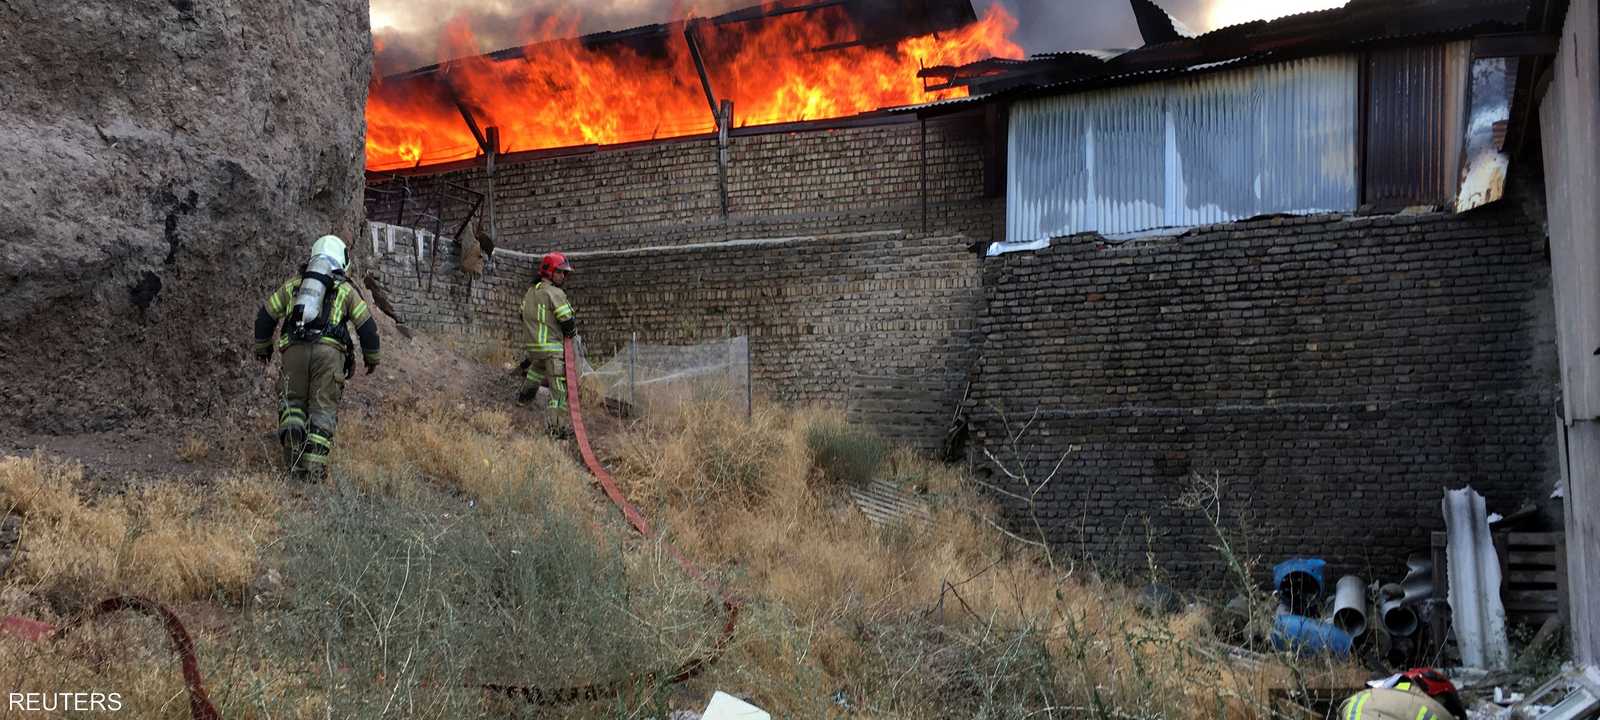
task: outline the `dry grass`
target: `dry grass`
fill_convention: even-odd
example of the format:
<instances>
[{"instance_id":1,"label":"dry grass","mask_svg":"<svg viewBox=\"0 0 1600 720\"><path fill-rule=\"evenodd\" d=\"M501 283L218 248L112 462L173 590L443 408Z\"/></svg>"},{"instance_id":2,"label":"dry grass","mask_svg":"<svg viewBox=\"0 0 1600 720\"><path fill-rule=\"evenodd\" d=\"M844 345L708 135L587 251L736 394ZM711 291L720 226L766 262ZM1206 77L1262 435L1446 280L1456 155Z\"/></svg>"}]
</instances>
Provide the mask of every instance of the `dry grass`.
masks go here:
<instances>
[{"instance_id":1,"label":"dry grass","mask_svg":"<svg viewBox=\"0 0 1600 720\"><path fill-rule=\"evenodd\" d=\"M541 428L502 410L469 408L464 405L435 404L374 418L353 418L341 427L339 443L335 450L333 470L337 478L364 492L406 499L426 488L458 493L487 504L508 505L529 513L552 502L567 507L591 507L590 478L570 457L564 447L541 436ZM548 487L554 498L534 489Z\"/></svg>"},{"instance_id":2,"label":"dry grass","mask_svg":"<svg viewBox=\"0 0 1600 720\"><path fill-rule=\"evenodd\" d=\"M196 434L189 434L177 450L177 457L183 462L191 464L201 462L209 458L211 451L211 446L208 440Z\"/></svg>"},{"instance_id":3,"label":"dry grass","mask_svg":"<svg viewBox=\"0 0 1600 720\"><path fill-rule=\"evenodd\" d=\"M23 518L21 555L11 574L31 591L70 605L107 595L137 594L168 602L241 597L258 570L258 545L271 534L280 505L276 490L257 475L230 475L205 488L170 482L132 487L120 495L88 497L81 465L36 457L0 457L0 507L11 508Z\"/></svg>"},{"instance_id":4,"label":"dry grass","mask_svg":"<svg viewBox=\"0 0 1600 720\"><path fill-rule=\"evenodd\" d=\"M518 363L522 358L523 354L513 343L497 338L480 335L450 334L442 338L447 346L461 356L474 362L493 367L501 367Z\"/></svg>"},{"instance_id":5,"label":"dry grass","mask_svg":"<svg viewBox=\"0 0 1600 720\"><path fill-rule=\"evenodd\" d=\"M1130 591L1069 567L1053 575L1039 549L1010 540L989 523L989 505L953 471L898 451L878 475L930 491L937 500L933 522L882 529L871 525L840 496L817 461L817 436L839 434L837 414L824 410L761 409L750 422L714 405L702 405L641 424L620 441L629 494L646 502L692 558L739 568L740 591L759 599L736 657L715 671L727 683L750 690L783 715L810 716L836 709L826 700L837 691L878 717L926 717L961 712L1007 716L1061 706L1056 716L1213 717L1223 708L1235 715L1265 715L1268 686L1287 686L1293 673L1288 668L1242 671L1206 654L1209 624L1200 610L1157 622L1137 614ZM1007 686L1025 675L1029 687Z\"/></svg>"},{"instance_id":6,"label":"dry grass","mask_svg":"<svg viewBox=\"0 0 1600 720\"><path fill-rule=\"evenodd\" d=\"M1268 716L1268 689L1302 683L1352 684L1361 674L1341 665L1295 665L1276 658L1257 668L1235 664L1207 650L1212 624L1201 609L1158 620L1138 614L1130 591L998 531L988 504L958 472L899 449L864 465L877 477L928 492L935 520L883 528L871 525L848 502L821 449L866 446L831 410L759 407L751 419L720 405L703 403L652 415L604 440L623 488L690 558L720 570L747 603L733 648L685 693L703 698L714 688L740 692L781 717L869 717L1211 718ZM565 615L573 640L614 635L625 624L664 662L691 651L710 621L701 590L677 574L661 549L624 531L565 446L541 438L525 412L436 403L344 419L327 497L365 498L389 510L367 512L360 503L290 503L272 482L239 471L207 488L173 484L136 488L121 495L89 497L80 469L66 462L13 458L0 459L0 511L13 506L26 520L22 559L0 588L0 611L52 619L56 598L137 592L173 602L191 619L245 596L248 610L196 625L205 671L226 717L323 717L338 701L354 717L357 698L394 696L356 668L327 669L320 652L284 649L292 617L315 629L320 600L378 580L365 569L390 567L379 589L420 630L466 621L433 608L461 608L447 594L480 581L449 579L478 563L490 579L524 566L562 525L579 530L560 542L609 548L584 565L574 549L544 553L548 567L569 567L573 587L603 587L610 614L599 628L583 613ZM136 697L136 717L183 717L181 681L153 622L107 620L70 641L40 646L0 638L0 656L24 659L0 684L48 690L98 683ZM387 654L380 676L420 703L402 715L450 717L503 708L470 695L430 706L432 669L454 678L460 650L440 648L424 674ZM571 665L534 652L514 674L529 677L599 674L608 663ZM558 714L569 717L661 717L659 697L627 705L583 706ZM286 589L263 605L246 592L264 562L287 570ZM505 517L511 528L461 535L469 508ZM436 558L439 582L426 587L409 571L415 558ZM350 627L344 641L386 649L391 641ZM533 598L552 574L526 574ZM277 558L259 556L266 538L278 536ZM523 651L489 633L475 642ZM493 592L473 590L473 602L495 602Z\"/></svg>"},{"instance_id":7,"label":"dry grass","mask_svg":"<svg viewBox=\"0 0 1600 720\"><path fill-rule=\"evenodd\" d=\"M10 692L58 693L75 691L117 693L122 706L115 715L120 717L188 720L190 714L182 676L168 635L156 620L134 614L117 614L84 624L52 642L34 642L0 633L0 656L8 660L0 665L0 683ZM199 612L192 606L180 606L177 611L186 617L212 701L226 719L322 718L322 693L270 663L261 662L247 633L195 621ZM35 608L16 606L0 598L0 615L18 613L62 621ZM64 717L90 717L110 713L83 713Z\"/></svg>"}]
</instances>

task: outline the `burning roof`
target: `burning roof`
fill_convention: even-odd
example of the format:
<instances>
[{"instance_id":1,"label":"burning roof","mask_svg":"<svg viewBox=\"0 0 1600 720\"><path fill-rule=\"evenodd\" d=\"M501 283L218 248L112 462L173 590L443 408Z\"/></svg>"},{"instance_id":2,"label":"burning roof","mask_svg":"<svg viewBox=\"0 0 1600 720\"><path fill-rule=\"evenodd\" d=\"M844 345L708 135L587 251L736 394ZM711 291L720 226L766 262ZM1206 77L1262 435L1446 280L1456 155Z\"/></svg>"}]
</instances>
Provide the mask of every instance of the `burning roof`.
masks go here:
<instances>
[{"instance_id":1,"label":"burning roof","mask_svg":"<svg viewBox=\"0 0 1600 720\"><path fill-rule=\"evenodd\" d=\"M1133 50L1093 50L1037 55L1027 61L998 64L987 62L928 68L919 73L937 87L967 87L974 103L985 95L1004 92L1008 96L1037 92L1058 92L1140 82L1154 78L1256 62L1314 56L1401 42L1467 36L1489 31L1509 31L1523 26L1530 12L1529 0L1353 0L1341 8L1228 26L1191 38L1150 0L1132 0L1147 45ZM929 104L899 109L903 111L942 112L955 109L955 104Z\"/></svg>"},{"instance_id":2,"label":"burning roof","mask_svg":"<svg viewBox=\"0 0 1600 720\"><path fill-rule=\"evenodd\" d=\"M728 99L734 103L734 126L759 125L849 116L882 108L963 96L965 87L931 88L917 73L929 66L966 64L989 57L1023 55L1008 38L1016 23L997 6L979 19L968 0L785 0L707 18L692 19L570 38L570 27L553 21L532 30L529 44L484 55L477 54L476 41L462 23L450 26L446 52L460 59L373 80L368 105L367 165L370 170L388 170L472 158L480 148L466 117L480 127L498 127L502 152L591 144L609 144L706 133L716 128L707 100ZM690 43L703 59L706 80L703 84Z\"/></svg>"}]
</instances>

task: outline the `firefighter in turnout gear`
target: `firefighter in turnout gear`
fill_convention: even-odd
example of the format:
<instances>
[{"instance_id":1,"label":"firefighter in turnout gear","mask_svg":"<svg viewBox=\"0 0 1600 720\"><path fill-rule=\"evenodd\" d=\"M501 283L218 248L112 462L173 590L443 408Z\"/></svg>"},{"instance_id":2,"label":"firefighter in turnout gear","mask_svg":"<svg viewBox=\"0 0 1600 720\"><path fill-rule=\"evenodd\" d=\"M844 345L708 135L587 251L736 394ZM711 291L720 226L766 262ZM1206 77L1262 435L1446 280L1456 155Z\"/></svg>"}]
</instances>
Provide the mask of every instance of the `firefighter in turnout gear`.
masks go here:
<instances>
[{"instance_id":1,"label":"firefighter in turnout gear","mask_svg":"<svg viewBox=\"0 0 1600 720\"><path fill-rule=\"evenodd\" d=\"M564 435L568 432L566 415L568 408L563 351L563 338L576 335L576 318L571 304L562 288L572 267L563 254L552 252L542 257L539 273L540 280L526 292L521 305L521 317L530 334L530 343L526 346L527 354L525 381L518 397L518 403L527 404L535 399L540 387L548 387L550 395L546 412L546 429L553 434Z\"/></svg>"},{"instance_id":2,"label":"firefighter in turnout gear","mask_svg":"<svg viewBox=\"0 0 1600 720\"><path fill-rule=\"evenodd\" d=\"M1340 720L1466 720L1466 713L1455 686L1441 674L1430 668L1416 668L1374 683L1374 687L1357 693L1346 700L1339 708L1336 717Z\"/></svg>"},{"instance_id":3,"label":"firefighter in turnout gear","mask_svg":"<svg viewBox=\"0 0 1600 720\"><path fill-rule=\"evenodd\" d=\"M257 313L254 332L256 357L263 363L270 362L274 348L273 334L281 322L283 326L275 347L282 352L280 409L278 435L288 469L296 478L324 478L337 422L337 408L346 382L353 373L353 348L347 324L355 325L367 374L372 373L379 361L379 337L375 318L346 275L349 264L347 250L340 238L330 235L319 238L312 247L310 261L293 277L271 294Z\"/></svg>"}]
</instances>

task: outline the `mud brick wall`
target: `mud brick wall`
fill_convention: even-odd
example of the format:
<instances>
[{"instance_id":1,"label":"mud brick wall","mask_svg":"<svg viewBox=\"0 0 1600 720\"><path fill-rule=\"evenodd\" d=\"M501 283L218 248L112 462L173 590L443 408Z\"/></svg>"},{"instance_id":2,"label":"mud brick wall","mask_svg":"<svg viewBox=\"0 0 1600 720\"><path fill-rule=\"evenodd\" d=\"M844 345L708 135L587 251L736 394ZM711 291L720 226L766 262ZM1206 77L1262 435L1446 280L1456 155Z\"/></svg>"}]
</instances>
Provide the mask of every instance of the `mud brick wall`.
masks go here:
<instances>
[{"instance_id":1,"label":"mud brick wall","mask_svg":"<svg viewBox=\"0 0 1600 720\"><path fill-rule=\"evenodd\" d=\"M1060 472L1037 494L1037 515L1057 547L1142 574L1149 556L1184 586L1220 592L1225 584L1211 528L1201 513L1176 506L1195 472L1227 481L1220 503L1228 528L1269 565L1292 555L1320 555L1336 570L1399 580L1407 552L1428 548L1430 531L1442 529L1442 491L1470 484L1501 514L1548 495L1554 478L1554 403L1557 396L1548 265L1542 233L1508 202L1464 216L1277 219L1198 229L1182 237L1112 246L1093 235L1060 239L1048 250L986 260L978 375L968 407L973 428L973 456L997 487L1020 496L1029 492L984 458L986 447L1014 472L1028 470L1036 487L1069 450ZM1020 527L1031 527L1023 502L994 493ZM1035 417L1014 455L1004 440Z\"/></svg>"},{"instance_id":2,"label":"mud brick wall","mask_svg":"<svg viewBox=\"0 0 1600 720\"><path fill-rule=\"evenodd\" d=\"M814 236L625 251L574 253L569 256L579 271L568 284L587 347L596 358L606 356L636 333L641 344L687 345L742 333L750 338L753 386L758 395L789 402L833 402L844 406L851 421L872 427L884 436L930 451L939 449L962 396L972 359L980 297L978 263L965 237L922 237L894 231L830 236ZM521 297L536 275L536 256L500 251L493 267L470 283L460 271L455 241L441 242L438 263L431 258L435 242L425 234L420 264L413 231L395 227L395 250L388 250L389 227L373 223L375 263L399 312L411 326L521 344L525 340L517 313Z\"/></svg>"},{"instance_id":3,"label":"mud brick wall","mask_svg":"<svg viewBox=\"0 0 1600 720\"><path fill-rule=\"evenodd\" d=\"M378 275L401 321L417 329L483 339L490 342L520 342L518 309L523 294L536 277L538 258L513 251L498 251L481 276L470 276L461 272L459 243L450 238L440 240L427 231L368 222L361 252L372 251L371 269L365 272Z\"/></svg>"},{"instance_id":4,"label":"mud brick wall","mask_svg":"<svg viewBox=\"0 0 1600 720\"><path fill-rule=\"evenodd\" d=\"M919 233L923 226L923 136L920 122L892 119L879 126L808 129L792 132L740 131L730 138L728 178L729 217L721 217L715 141L699 138L602 149L582 149L506 156L497 166L495 180L499 246L539 254L553 249L590 251L707 243L758 237L779 237L901 229ZM984 129L980 120L946 119L927 121L927 228L938 234L963 234L979 241L993 238L1002 211L1000 200L984 197ZM444 182L484 191L489 186L482 166L434 174L424 171L408 179L414 194L405 224ZM398 202L373 204L368 219L395 223ZM466 212L467 205L450 206L445 215L451 222Z\"/></svg>"}]
</instances>

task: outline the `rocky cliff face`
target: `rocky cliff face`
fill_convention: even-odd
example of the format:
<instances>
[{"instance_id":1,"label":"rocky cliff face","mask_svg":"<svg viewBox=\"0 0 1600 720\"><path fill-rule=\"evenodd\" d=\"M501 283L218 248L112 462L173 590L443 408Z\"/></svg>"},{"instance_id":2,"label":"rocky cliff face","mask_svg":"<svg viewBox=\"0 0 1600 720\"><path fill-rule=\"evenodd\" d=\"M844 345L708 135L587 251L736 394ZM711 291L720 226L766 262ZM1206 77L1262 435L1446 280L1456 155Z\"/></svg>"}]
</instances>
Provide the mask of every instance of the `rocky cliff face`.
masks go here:
<instances>
[{"instance_id":1,"label":"rocky cliff face","mask_svg":"<svg viewBox=\"0 0 1600 720\"><path fill-rule=\"evenodd\" d=\"M261 371L250 356L249 338L254 309L266 292L296 268L313 238L331 231L351 240L361 223L364 107L372 60L366 0L0 0L0 423L48 433L111 429L136 420L218 412L260 388Z\"/></svg>"}]
</instances>

